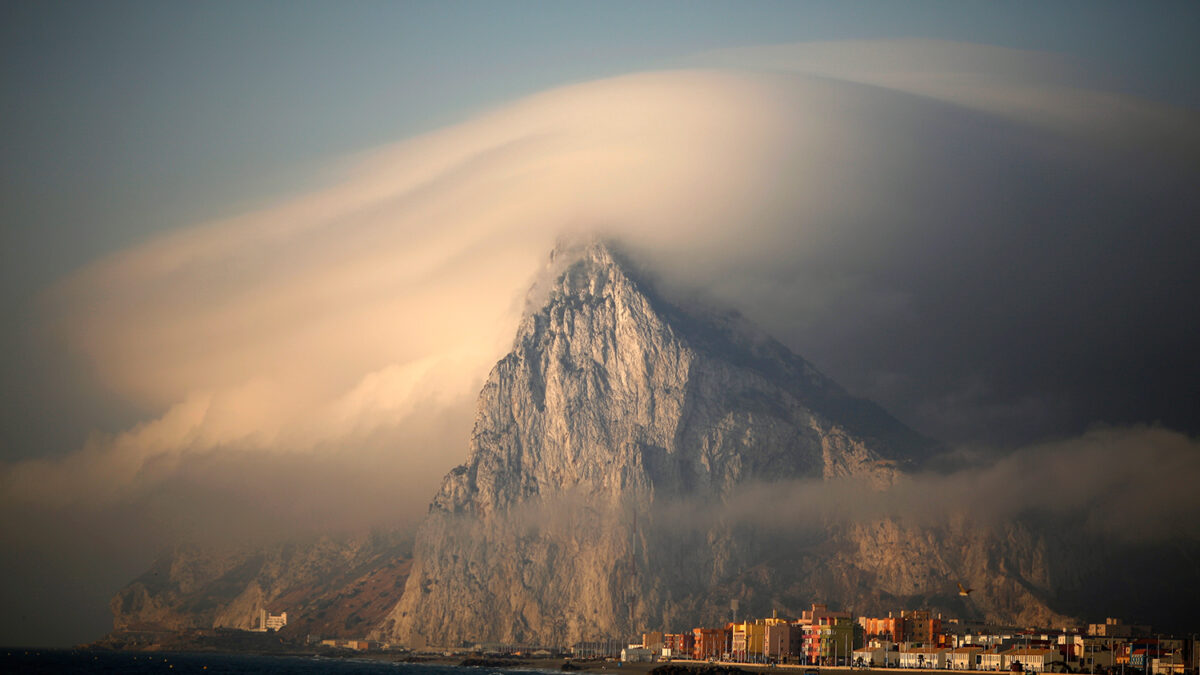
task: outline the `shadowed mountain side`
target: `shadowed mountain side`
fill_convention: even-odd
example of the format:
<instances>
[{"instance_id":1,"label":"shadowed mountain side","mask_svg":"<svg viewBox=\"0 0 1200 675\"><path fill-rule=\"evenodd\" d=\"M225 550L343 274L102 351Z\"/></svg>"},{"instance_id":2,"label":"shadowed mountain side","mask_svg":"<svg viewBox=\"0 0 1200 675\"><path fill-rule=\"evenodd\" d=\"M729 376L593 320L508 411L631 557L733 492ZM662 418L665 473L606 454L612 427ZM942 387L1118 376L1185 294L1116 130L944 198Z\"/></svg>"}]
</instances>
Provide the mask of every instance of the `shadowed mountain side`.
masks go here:
<instances>
[{"instance_id":1,"label":"shadowed mountain side","mask_svg":"<svg viewBox=\"0 0 1200 675\"><path fill-rule=\"evenodd\" d=\"M112 598L115 631L179 631L214 628L257 629L261 609L276 614L288 612L288 624L280 632L292 636L361 637L386 614L399 597L411 566L409 534L376 533L369 535L330 537L291 541L267 546L248 546L232 550L179 546L162 556L152 568Z\"/></svg>"},{"instance_id":2,"label":"shadowed mountain side","mask_svg":"<svg viewBox=\"0 0 1200 675\"><path fill-rule=\"evenodd\" d=\"M819 372L811 364L732 309L722 310L673 304L657 292L653 272L639 265L618 247L610 243L605 246L613 259L647 299L653 309L678 330L678 335L693 349L764 377L775 386L791 395L802 405L839 426L850 429L871 442L876 452L908 469L917 468L926 460L944 450L940 444L910 429L873 401L853 396L836 382Z\"/></svg>"}]
</instances>

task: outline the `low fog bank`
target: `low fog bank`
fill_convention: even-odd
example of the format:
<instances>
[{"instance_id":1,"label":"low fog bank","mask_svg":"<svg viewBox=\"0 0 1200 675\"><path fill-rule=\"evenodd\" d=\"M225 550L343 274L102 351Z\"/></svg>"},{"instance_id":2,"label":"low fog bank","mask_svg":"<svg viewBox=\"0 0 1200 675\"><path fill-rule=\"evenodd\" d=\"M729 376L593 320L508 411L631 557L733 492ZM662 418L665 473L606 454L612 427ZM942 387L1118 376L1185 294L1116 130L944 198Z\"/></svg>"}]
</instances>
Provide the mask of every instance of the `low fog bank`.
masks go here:
<instances>
[{"instance_id":1,"label":"low fog bank","mask_svg":"<svg viewBox=\"0 0 1200 675\"><path fill-rule=\"evenodd\" d=\"M467 444L475 402L467 399L425 410L394 425L341 439L336 446L264 453L260 448L231 445L160 459L141 467L135 479L116 490L88 491L25 503L9 498L0 512L0 537L5 543L0 565L6 580L0 597L8 608L0 625L0 635L8 645L65 646L93 641L113 629L109 601L116 592L147 571L154 561L179 544L217 553L260 548L287 541L304 541L315 535L364 533L370 531L414 531L437 485Z\"/></svg>"},{"instance_id":2,"label":"low fog bank","mask_svg":"<svg viewBox=\"0 0 1200 675\"><path fill-rule=\"evenodd\" d=\"M1125 546L1182 541L1200 542L1200 523L1195 522L1197 499L1193 487L1200 482L1200 439L1159 427L1140 426L1124 428L1098 427L1078 437L1027 446L997 457L995 453L959 450L930 462L931 468L913 473L902 473L887 487L872 478L810 479L748 482L723 495L643 494L641 503L616 504L589 491L585 484L560 492L547 490L540 502L517 508L508 516L511 526L533 533L541 529L559 532L587 532L587 523L617 520L630 523L638 510L642 528L658 533L750 528L770 537L806 539L852 525L869 525L885 519L915 528L994 528L1017 521L1050 528L1069 523L1083 535Z\"/></svg>"},{"instance_id":3,"label":"low fog bank","mask_svg":"<svg viewBox=\"0 0 1200 675\"><path fill-rule=\"evenodd\" d=\"M1160 541L1200 540L1200 525L1194 518L1198 505L1193 486L1200 484L1200 440L1156 426L1124 428L1099 428L1076 438L1034 445L995 458L989 452L973 461L955 458L952 471L929 471L902 476L890 488L879 490L862 481L846 480L762 483L744 488L721 507L707 508L702 504L685 504L675 507L681 514L710 512L710 521L751 521L770 511L769 527L819 531L834 525L871 522L887 518L914 526L988 527L1014 521L1041 522L1048 526L1070 521L1089 535L1129 545Z\"/></svg>"},{"instance_id":4,"label":"low fog bank","mask_svg":"<svg viewBox=\"0 0 1200 675\"><path fill-rule=\"evenodd\" d=\"M798 611L810 602L829 602L863 612L932 608L965 619L1055 625L1119 616L1167 631L1194 631L1200 537L1193 486L1200 480L1200 439L1158 427L1096 428L1081 436L1025 447L998 458L993 453L957 452L943 469L900 475L890 487L862 479L758 481L740 485L724 495L667 493L633 488L618 501L609 489L581 484L559 492L543 486L537 499L480 519L469 514L443 513L433 523L435 559L446 560L447 550L465 553L483 541L533 551L590 551L606 560L637 561L645 572L629 581L668 605L647 615L652 622L681 611L692 621L715 620L728 597L740 597L747 612ZM979 589L970 599L957 596L957 582ZM545 563L545 558L531 552L530 559Z\"/></svg>"}]
</instances>

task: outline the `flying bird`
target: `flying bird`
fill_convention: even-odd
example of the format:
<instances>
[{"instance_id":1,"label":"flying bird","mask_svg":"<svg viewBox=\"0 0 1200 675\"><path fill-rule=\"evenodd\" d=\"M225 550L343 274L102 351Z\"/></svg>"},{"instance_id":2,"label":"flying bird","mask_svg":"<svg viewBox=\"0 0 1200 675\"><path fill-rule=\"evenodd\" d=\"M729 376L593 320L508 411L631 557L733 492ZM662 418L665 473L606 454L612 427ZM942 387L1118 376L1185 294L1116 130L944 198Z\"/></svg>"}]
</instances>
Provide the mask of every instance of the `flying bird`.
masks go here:
<instances>
[{"instance_id":1,"label":"flying bird","mask_svg":"<svg viewBox=\"0 0 1200 675\"><path fill-rule=\"evenodd\" d=\"M969 588L964 587L960 581L957 585L958 587L958 592L960 596L966 597L975 589Z\"/></svg>"}]
</instances>

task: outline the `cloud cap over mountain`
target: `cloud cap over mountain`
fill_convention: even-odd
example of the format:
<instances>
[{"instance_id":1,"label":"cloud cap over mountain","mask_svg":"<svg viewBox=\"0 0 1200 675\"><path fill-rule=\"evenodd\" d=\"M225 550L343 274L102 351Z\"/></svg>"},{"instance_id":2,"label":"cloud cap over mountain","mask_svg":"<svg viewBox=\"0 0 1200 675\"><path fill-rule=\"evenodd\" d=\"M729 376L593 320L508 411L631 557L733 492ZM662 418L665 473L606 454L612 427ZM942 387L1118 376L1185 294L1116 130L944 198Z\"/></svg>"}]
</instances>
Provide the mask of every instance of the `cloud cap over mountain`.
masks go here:
<instances>
[{"instance_id":1,"label":"cloud cap over mountain","mask_svg":"<svg viewBox=\"0 0 1200 675\"><path fill-rule=\"evenodd\" d=\"M297 522L285 495L305 491L325 524L417 518L424 488L460 459L470 424L469 407L488 369L508 346L532 274L563 230L600 231L622 242L669 290L740 310L855 394L875 400L916 430L951 443L1006 447L1081 433L1097 422L1121 426L1156 422L1188 434L1200 433L1195 259L1200 243L1198 113L1106 93L1044 55L972 46L898 42L854 46L856 61L839 70L828 65L832 47L776 48L769 55L709 55L701 68L635 74L556 89L341 164L326 187L260 211L173 232L100 260L50 289L43 298L44 326L89 367L102 388L144 413L137 425L99 430L85 448L6 463L0 478L14 539L29 538L24 508L59 514L78 508L182 503L168 497L182 484L187 517L158 524L165 531L227 525L229 495L269 524ZM386 496L386 476L401 486L375 510L350 503L327 481L329 466L339 466L339 482ZM921 77L898 77L895 63L914 64ZM279 464L288 466L289 486L275 481ZM374 462L339 462L364 451Z\"/></svg>"},{"instance_id":2,"label":"cloud cap over mountain","mask_svg":"<svg viewBox=\"0 0 1200 675\"><path fill-rule=\"evenodd\" d=\"M130 462L190 447L302 448L402 416L420 400L468 396L504 342L530 271L563 228L599 229L625 241L672 285L700 290L745 311L857 392L879 400L925 432L954 441L1009 442L1080 430L1092 422L1162 422L1193 431L1195 353L1184 345L1197 320L1181 303L1196 283L1191 254L1197 250L1195 168L1197 115L1120 97L1082 99L1079 90L1045 80L1054 63L1038 55L975 46L884 42L838 71L827 47L794 47L799 62L819 50L826 75L726 70L673 71L636 75L555 90L360 160L335 186L268 210L179 232L100 261L59 285L47 298L48 315L112 390L164 416L128 435ZM1020 114L983 94L998 70L1009 87L1031 78ZM1165 115L1173 121L1170 151L1144 140L1145 127ZM886 64L913 52L923 79L861 64Z\"/></svg>"}]
</instances>

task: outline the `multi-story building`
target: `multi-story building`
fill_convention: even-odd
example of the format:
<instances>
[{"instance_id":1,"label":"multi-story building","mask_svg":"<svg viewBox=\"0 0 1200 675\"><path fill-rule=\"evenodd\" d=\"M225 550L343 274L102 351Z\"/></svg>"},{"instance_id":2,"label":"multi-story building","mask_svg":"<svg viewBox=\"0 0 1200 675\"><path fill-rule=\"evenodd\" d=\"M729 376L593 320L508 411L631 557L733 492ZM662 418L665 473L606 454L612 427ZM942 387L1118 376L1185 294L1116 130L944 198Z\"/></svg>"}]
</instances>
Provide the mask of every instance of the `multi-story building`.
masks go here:
<instances>
[{"instance_id":1,"label":"multi-story building","mask_svg":"<svg viewBox=\"0 0 1200 675\"><path fill-rule=\"evenodd\" d=\"M929 610L908 610L900 612L898 617L890 611L887 618L859 617L858 622L866 639L877 638L886 639L899 644L910 643L928 646L948 646L944 633L941 615L933 615Z\"/></svg>"},{"instance_id":2,"label":"multi-story building","mask_svg":"<svg viewBox=\"0 0 1200 675\"><path fill-rule=\"evenodd\" d=\"M863 630L864 637L868 640L875 638L888 640L895 643L902 643L905 639L903 625L903 621L893 615L890 611L887 618L879 618L859 617L858 621Z\"/></svg>"},{"instance_id":3,"label":"multi-story building","mask_svg":"<svg viewBox=\"0 0 1200 675\"><path fill-rule=\"evenodd\" d=\"M719 659L730 650L730 630L726 628L698 628L693 628L693 658L700 660Z\"/></svg>"},{"instance_id":4,"label":"multi-story building","mask_svg":"<svg viewBox=\"0 0 1200 675\"><path fill-rule=\"evenodd\" d=\"M848 662L854 645L854 622L849 612L830 612L825 604L813 604L811 610L804 612L798 624L802 626L803 634L802 652L807 664L832 664Z\"/></svg>"},{"instance_id":5,"label":"multi-story building","mask_svg":"<svg viewBox=\"0 0 1200 675\"><path fill-rule=\"evenodd\" d=\"M643 632L642 641L642 646L655 652L656 654L660 652L664 646L664 633L660 631Z\"/></svg>"},{"instance_id":6,"label":"multi-story building","mask_svg":"<svg viewBox=\"0 0 1200 675\"><path fill-rule=\"evenodd\" d=\"M731 655L733 659L741 661L763 661L766 626L765 620L758 620L732 624L732 646Z\"/></svg>"},{"instance_id":7,"label":"multi-story building","mask_svg":"<svg viewBox=\"0 0 1200 675\"><path fill-rule=\"evenodd\" d=\"M694 650L695 639L693 633L685 633L677 634L669 633L663 635L663 655L675 658L682 657L690 657Z\"/></svg>"},{"instance_id":8,"label":"multi-story building","mask_svg":"<svg viewBox=\"0 0 1200 675\"><path fill-rule=\"evenodd\" d=\"M943 638L942 623L940 615L934 617L929 610L914 610L912 611L902 611L900 618L902 622L904 638L901 642L910 642L928 646L941 646L944 641Z\"/></svg>"},{"instance_id":9,"label":"multi-story building","mask_svg":"<svg viewBox=\"0 0 1200 675\"><path fill-rule=\"evenodd\" d=\"M287 625L287 613L284 612L278 615L270 614L265 608L260 610L259 624L256 630L261 632L270 631L277 631Z\"/></svg>"},{"instance_id":10,"label":"multi-story building","mask_svg":"<svg viewBox=\"0 0 1200 675\"><path fill-rule=\"evenodd\" d=\"M803 642L803 632L801 628L785 620L779 619L767 619L766 624L764 642L764 649L767 659L782 663L793 661L801 654Z\"/></svg>"}]
</instances>

